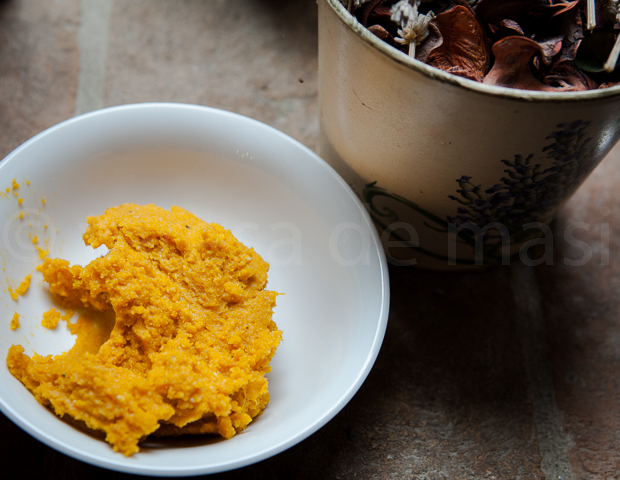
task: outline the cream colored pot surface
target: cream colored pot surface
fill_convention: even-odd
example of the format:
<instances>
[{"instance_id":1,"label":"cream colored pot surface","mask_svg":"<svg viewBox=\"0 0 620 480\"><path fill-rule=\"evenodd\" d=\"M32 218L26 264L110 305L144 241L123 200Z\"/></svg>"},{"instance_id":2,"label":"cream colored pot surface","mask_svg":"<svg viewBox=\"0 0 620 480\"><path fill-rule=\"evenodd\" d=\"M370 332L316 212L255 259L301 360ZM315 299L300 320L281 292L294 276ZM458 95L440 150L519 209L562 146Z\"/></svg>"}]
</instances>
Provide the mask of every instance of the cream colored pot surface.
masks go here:
<instances>
[{"instance_id":1,"label":"cream colored pot surface","mask_svg":"<svg viewBox=\"0 0 620 480\"><path fill-rule=\"evenodd\" d=\"M382 234L387 255L393 261L440 269L479 264L505 264L531 236L548 233L548 224L561 204L571 195L620 138L620 88L574 93L534 92L493 87L450 75L414 60L379 40L353 19L337 0L319 0L319 41L320 153L345 179L364 200Z\"/></svg>"}]
</instances>

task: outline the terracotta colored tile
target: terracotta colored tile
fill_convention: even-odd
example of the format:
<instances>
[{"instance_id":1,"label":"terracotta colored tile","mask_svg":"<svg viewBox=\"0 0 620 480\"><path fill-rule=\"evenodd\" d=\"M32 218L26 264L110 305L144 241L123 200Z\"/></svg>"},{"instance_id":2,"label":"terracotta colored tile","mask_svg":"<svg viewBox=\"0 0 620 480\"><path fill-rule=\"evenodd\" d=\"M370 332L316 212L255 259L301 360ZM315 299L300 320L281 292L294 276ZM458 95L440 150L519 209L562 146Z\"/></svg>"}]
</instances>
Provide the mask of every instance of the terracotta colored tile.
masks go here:
<instances>
[{"instance_id":1,"label":"terracotta colored tile","mask_svg":"<svg viewBox=\"0 0 620 480\"><path fill-rule=\"evenodd\" d=\"M554 226L554 265L539 268L549 323L548 327L555 375L557 401L564 415L565 429L572 439L573 445L569 453L574 476L580 480L617 479L620 471L620 224L620 205L617 200L617 189L620 182L620 147L617 147L564 208L560 217ZM568 259L584 260L584 252L592 251L592 258L582 266L568 266ZM572 225L582 227L574 232L573 246L565 238L566 228ZM608 262L605 251L609 244ZM586 243L577 244L576 240Z\"/></svg>"},{"instance_id":2,"label":"terracotta colored tile","mask_svg":"<svg viewBox=\"0 0 620 480\"><path fill-rule=\"evenodd\" d=\"M33 135L73 115L75 94L77 86L78 52L75 39L79 17L79 0L56 0L52 2L40 2L33 0L2 0L0 7L0 159Z\"/></svg>"},{"instance_id":3,"label":"terracotta colored tile","mask_svg":"<svg viewBox=\"0 0 620 480\"><path fill-rule=\"evenodd\" d=\"M317 51L316 4L314 0L298 0L294 2L231 0L226 1L116 0L112 14L109 51L106 105L112 105L137 102L164 101L201 104L224 109L252 117L280 129L314 149L318 132L317 99Z\"/></svg>"}]
</instances>

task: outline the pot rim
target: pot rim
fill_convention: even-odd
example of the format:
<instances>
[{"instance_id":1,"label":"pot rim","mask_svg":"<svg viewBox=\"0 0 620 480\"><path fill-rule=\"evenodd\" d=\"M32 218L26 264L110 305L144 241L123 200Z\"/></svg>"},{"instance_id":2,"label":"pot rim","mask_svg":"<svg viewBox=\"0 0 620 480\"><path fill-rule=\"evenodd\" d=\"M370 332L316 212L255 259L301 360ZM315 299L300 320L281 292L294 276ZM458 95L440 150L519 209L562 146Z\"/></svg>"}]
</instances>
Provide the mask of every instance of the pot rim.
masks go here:
<instances>
[{"instance_id":1,"label":"pot rim","mask_svg":"<svg viewBox=\"0 0 620 480\"><path fill-rule=\"evenodd\" d=\"M620 96L620 85L607 88L577 92L546 92L516 89L485 84L447 73L442 70L430 66L399 51L377 37L360 24L355 17L348 12L339 0L324 0L347 26L361 39L369 46L379 51L398 64L406 68L422 74L427 77L457 86L474 92L492 96L531 102L568 102L600 100L612 97Z\"/></svg>"}]
</instances>

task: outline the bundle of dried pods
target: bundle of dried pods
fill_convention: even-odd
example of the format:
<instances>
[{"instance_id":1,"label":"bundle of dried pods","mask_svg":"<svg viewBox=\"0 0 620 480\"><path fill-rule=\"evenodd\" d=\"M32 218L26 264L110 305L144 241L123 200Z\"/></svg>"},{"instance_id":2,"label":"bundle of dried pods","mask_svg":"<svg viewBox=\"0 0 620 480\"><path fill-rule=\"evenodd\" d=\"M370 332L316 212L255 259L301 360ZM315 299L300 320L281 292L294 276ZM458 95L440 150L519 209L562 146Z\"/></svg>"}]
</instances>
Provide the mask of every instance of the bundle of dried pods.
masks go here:
<instances>
[{"instance_id":1,"label":"bundle of dried pods","mask_svg":"<svg viewBox=\"0 0 620 480\"><path fill-rule=\"evenodd\" d=\"M453 74L487 84L528 90L549 91L579 91L610 87L620 84L620 0L344 0L340 0L352 15L373 34L390 45L427 64Z\"/></svg>"}]
</instances>

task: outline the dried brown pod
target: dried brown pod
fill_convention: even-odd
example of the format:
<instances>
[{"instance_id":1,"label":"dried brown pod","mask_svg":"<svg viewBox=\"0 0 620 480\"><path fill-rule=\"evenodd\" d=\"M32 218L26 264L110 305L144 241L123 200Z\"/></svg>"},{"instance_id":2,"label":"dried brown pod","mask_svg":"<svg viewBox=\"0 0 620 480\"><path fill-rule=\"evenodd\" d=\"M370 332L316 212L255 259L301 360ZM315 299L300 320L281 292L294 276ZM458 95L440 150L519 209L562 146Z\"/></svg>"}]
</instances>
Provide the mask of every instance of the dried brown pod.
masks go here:
<instances>
[{"instance_id":1,"label":"dried brown pod","mask_svg":"<svg viewBox=\"0 0 620 480\"><path fill-rule=\"evenodd\" d=\"M553 91L554 88L544 84L533 75L531 64L532 58L537 54L542 54L542 47L536 42L526 37L520 36L513 36L504 38L495 43L492 48L495 59L494 65L482 82L491 85L528 90L545 91Z\"/></svg>"},{"instance_id":2,"label":"dried brown pod","mask_svg":"<svg viewBox=\"0 0 620 480\"><path fill-rule=\"evenodd\" d=\"M521 27L516 21L509 19L505 19L501 21L499 26L503 36L524 35L523 29Z\"/></svg>"},{"instance_id":3,"label":"dried brown pod","mask_svg":"<svg viewBox=\"0 0 620 480\"><path fill-rule=\"evenodd\" d=\"M495 34L503 37L510 32L505 30L506 25L518 26L519 33L536 41L542 41L547 38L559 35L571 30L571 26L577 22L581 25L580 17L579 0L575 0L570 2L552 3L548 0L480 0L476 7L475 11L482 24Z\"/></svg>"},{"instance_id":4,"label":"dried brown pod","mask_svg":"<svg viewBox=\"0 0 620 480\"><path fill-rule=\"evenodd\" d=\"M598 88L597 84L571 63L567 62L556 64L546 73L542 73L541 63L549 64L554 51L558 51L562 44L561 38L554 41L550 41L548 45L543 45L526 37L518 36L504 38L493 45L493 53L495 57L494 66L484 80L485 84L529 90L544 91L558 91L562 92L581 91Z\"/></svg>"},{"instance_id":5,"label":"dried brown pod","mask_svg":"<svg viewBox=\"0 0 620 480\"><path fill-rule=\"evenodd\" d=\"M355 11L355 15L358 20L363 26L368 27L369 23L369 18L370 14L374 11L376 7L383 3L383 0L372 0L367 3L362 6L362 7Z\"/></svg>"},{"instance_id":6,"label":"dried brown pod","mask_svg":"<svg viewBox=\"0 0 620 480\"><path fill-rule=\"evenodd\" d=\"M380 25L373 25L369 27L368 26L368 30L380 39L393 46L397 45L393 37L385 28Z\"/></svg>"},{"instance_id":7,"label":"dried brown pod","mask_svg":"<svg viewBox=\"0 0 620 480\"><path fill-rule=\"evenodd\" d=\"M554 91L584 91L598 88L598 84L591 79L583 72L572 64L568 63L562 63L553 69L553 70L550 74L546 76L546 82L553 87Z\"/></svg>"},{"instance_id":8,"label":"dried brown pod","mask_svg":"<svg viewBox=\"0 0 620 480\"><path fill-rule=\"evenodd\" d=\"M562 48L559 55L555 59L555 64L567 61L572 61L576 58L578 49L584 37L583 30L583 24L578 1L566 3L566 9L559 10L550 18L549 25L549 33L545 35L544 33L538 35L538 42L545 41L542 39L558 36L563 37Z\"/></svg>"},{"instance_id":9,"label":"dried brown pod","mask_svg":"<svg viewBox=\"0 0 620 480\"><path fill-rule=\"evenodd\" d=\"M394 47L429 65L459 76L487 83L535 90L572 91L604 87L618 83L609 75L614 71L615 59L614 52L620 52L620 0L558 0L415 0L353 0L356 7L354 13L358 20L379 38ZM435 19L424 24L424 35L412 35L404 28L402 20L391 18L390 11L400 4L411 6L422 16L433 17L433 12L438 12ZM597 26L590 32L584 31L586 19Z\"/></svg>"},{"instance_id":10,"label":"dried brown pod","mask_svg":"<svg viewBox=\"0 0 620 480\"><path fill-rule=\"evenodd\" d=\"M542 62L546 65L551 65L555 56L562 50L564 36L558 35L542 41L537 42L540 46L540 50Z\"/></svg>"},{"instance_id":11,"label":"dried brown pod","mask_svg":"<svg viewBox=\"0 0 620 480\"><path fill-rule=\"evenodd\" d=\"M432 66L463 77L479 81L484 78L489 60L489 53L486 44L484 30L470 9L460 5L457 5L438 14L435 19L431 21L430 26L429 38L422 46L417 58Z\"/></svg>"}]
</instances>

